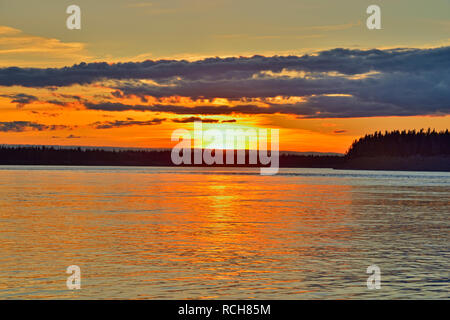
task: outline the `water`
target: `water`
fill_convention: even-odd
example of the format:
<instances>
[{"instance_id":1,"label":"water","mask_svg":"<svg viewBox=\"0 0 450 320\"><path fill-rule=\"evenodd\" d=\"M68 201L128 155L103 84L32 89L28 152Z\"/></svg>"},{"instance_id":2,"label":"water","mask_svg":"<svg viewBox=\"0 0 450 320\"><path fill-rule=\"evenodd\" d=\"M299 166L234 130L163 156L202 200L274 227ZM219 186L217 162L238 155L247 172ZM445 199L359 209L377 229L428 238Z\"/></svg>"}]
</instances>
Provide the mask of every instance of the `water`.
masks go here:
<instances>
[{"instance_id":1,"label":"water","mask_svg":"<svg viewBox=\"0 0 450 320\"><path fill-rule=\"evenodd\" d=\"M435 172L342 171L327 169L283 169L277 176L260 176L258 169L83 167L0 167L0 299L56 298L61 299L201 299L287 299L336 298L351 299L394 298L399 299L422 298L449 298L450 224L450 174ZM66 286L66 268L77 264L81 269L81 290L69 291ZM366 268L374 263L381 268L381 290L368 290Z\"/></svg>"}]
</instances>

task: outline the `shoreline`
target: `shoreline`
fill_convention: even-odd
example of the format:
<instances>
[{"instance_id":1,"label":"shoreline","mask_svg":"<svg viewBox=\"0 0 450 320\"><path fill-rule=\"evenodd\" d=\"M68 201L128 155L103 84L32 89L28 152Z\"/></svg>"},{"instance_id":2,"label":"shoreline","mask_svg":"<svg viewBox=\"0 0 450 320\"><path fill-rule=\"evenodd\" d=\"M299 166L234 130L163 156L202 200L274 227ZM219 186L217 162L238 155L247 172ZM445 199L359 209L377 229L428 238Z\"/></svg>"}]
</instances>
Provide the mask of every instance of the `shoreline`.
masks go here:
<instances>
[{"instance_id":1,"label":"shoreline","mask_svg":"<svg viewBox=\"0 0 450 320\"><path fill-rule=\"evenodd\" d=\"M0 165L49 166L92 166L157 167L203 167L226 168L267 168L271 167L286 168L325 168L347 170L377 170L400 171L435 171L450 172L450 155L446 154L412 155L407 156L365 155L356 156L349 154L345 156L327 155L307 155L291 154L280 152L279 157L271 158L268 164L262 164L260 159L250 165L251 156L247 150L242 164L236 164L238 157L236 150L232 161L229 161L226 153L214 161L222 164L195 164L196 160L191 154L186 162L178 164L173 163L171 151L90 150L74 149L55 149L51 147L20 147L16 148L0 147Z\"/></svg>"},{"instance_id":2,"label":"shoreline","mask_svg":"<svg viewBox=\"0 0 450 320\"><path fill-rule=\"evenodd\" d=\"M203 165L162 165L130 164L50 164L46 163L30 164L25 163L17 164L4 164L0 163L0 167L21 167L25 166L30 167L123 167L150 168L154 167L169 168L235 168L242 169L249 168L259 169L259 166L249 166L241 165L243 166L220 165L213 166ZM333 167L326 167L286 166L280 166L280 169L326 169L350 171L394 171L417 172L450 172L450 169L434 168L401 168L395 167L396 168L381 167L353 167L349 166Z\"/></svg>"}]
</instances>

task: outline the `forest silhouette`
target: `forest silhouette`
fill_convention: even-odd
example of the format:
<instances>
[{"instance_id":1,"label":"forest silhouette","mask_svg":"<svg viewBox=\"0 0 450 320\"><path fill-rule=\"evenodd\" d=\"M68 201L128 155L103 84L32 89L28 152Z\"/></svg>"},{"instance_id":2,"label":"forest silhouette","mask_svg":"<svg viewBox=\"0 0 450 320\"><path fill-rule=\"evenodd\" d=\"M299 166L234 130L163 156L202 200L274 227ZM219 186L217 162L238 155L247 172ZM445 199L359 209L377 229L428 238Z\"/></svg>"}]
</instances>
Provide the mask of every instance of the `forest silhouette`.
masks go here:
<instances>
[{"instance_id":1,"label":"forest silhouette","mask_svg":"<svg viewBox=\"0 0 450 320\"><path fill-rule=\"evenodd\" d=\"M429 128L426 132L423 128L419 131L414 130L406 131L396 131L381 133L383 132L377 132L365 136L354 142L351 146L346 155L350 158L387 156L396 157L423 156L431 156L450 155L450 134L448 130L437 132Z\"/></svg>"},{"instance_id":2,"label":"forest silhouette","mask_svg":"<svg viewBox=\"0 0 450 320\"><path fill-rule=\"evenodd\" d=\"M376 132L365 136L353 142L345 156L329 155L305 155L284 152L280 153L280 167L328 168L345 169L391 170L415 170L450 171L450 134L448 130L438 132L430 129L426 130L423 129L419 131L414 130L406 131ZM2 145L0 149L0 165L64 165L95 166L173 166L171 159L171 150L148 150L107 149L84 147L33 146L22 146ZM214 165L241 167L264 166L259 163L253 165ZM246 160L250 152L246 151ZM227 152L223 152L224 159Z\"/></svg>"}]
</instances>

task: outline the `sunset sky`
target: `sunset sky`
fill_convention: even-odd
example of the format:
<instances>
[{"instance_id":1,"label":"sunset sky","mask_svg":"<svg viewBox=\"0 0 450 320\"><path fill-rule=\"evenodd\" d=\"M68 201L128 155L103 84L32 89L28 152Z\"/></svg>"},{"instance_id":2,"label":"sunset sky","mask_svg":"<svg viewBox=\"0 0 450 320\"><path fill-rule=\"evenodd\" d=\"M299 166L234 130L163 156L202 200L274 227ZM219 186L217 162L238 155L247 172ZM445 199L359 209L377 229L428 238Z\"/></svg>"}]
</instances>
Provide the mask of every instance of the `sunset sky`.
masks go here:
<instances>
[{"instance_id":1,"label":"sunset sky","mask_svg":"<svg viewBox=\"0 0 450 320\"><path fill-rule=\"evenodd\" d=\"M171 133L178 128L192 129L194 120L202 119L206 128L280 128L280 150L296 151L345 152L353 140L362 135L378 130L434 128L440 130L450 127L450 1L394 0L342 0L277 0L161 0L147 1L103 0L42 1L0 0L0 144L27 144L172 148ZM381 6L382 30L368 30L366 9L371 3ZM81 7L81 30L68 30L66 8L73 3Z\"/></svg>"}]
</instances>

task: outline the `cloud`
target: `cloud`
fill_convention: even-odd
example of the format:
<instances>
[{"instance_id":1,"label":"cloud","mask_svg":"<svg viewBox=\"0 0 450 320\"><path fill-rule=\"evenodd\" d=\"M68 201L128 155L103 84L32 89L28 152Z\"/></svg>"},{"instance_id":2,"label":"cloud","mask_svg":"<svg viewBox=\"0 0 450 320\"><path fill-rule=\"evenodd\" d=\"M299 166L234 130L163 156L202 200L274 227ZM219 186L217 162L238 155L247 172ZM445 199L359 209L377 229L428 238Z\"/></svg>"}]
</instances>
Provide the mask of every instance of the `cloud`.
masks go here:
<instances>
[{"instance_id":1,"label":"cloud","mask_svg":"<svg viewBox=\"0 0 450 320\"><path fill-rule=\"evenodd\" d=\"M1 95L0 96L1 97L3 97L10 98L12 103L17 103L17 108L22 108L26 105L39 100L36 96L31 95L22 93L17 94Z\"/></svg>"},{"instance_id":2,"label":"cloud","mask_svg":"<svg viewBox=\"0 0 450 320\"><path fill-rule=\"evenodd\" d=\"M295 110L291 107L286 107L282 106L269 108L260 107L255 105L242 105L231 107L233 106L222 105L218 106L214 105L209 105L190 107L174 105L165 105L161 104L149 106L150 105L136 105L117 103L104 102L102 103L88 103L85 105L87 109L92 110L108 111L112 112L131 111L136 111L163 112L184 115L191 115L195 114L204 115L227 115L236 113L249 114L261 114L268 113L266 114L281 113L293 113Z\"/></svg>"},{"instance_id":3,"label":"cloud","mask_svg":"<svg viewBox=\"0 0 450 320\"><path fill-rule=\"evenodd\" d=\"M151 120L146 121L128 120L121 120L102 122L96 122L90 125L97 129L107 129L125 127L138 125L136 126L145 126L158 125L165 121L167 119L160 119L156 118Z\"/></svg>"},{"instance_id":4,"label":"cloud","mask_svg":"<svg viewBox=\"0 0 450 320\"><path fill-rule=\"evenodd\" d=\"M0 61L0 65L10 64L31 65L35 66L42 65L49 65L49 63L67 64L84 59L89 58L85 52L85 44L78 42L64 42L54 38L48 38L39 36L29 35L17 29L6 26L0 26Z\"/></svg>"},{"instance_id":5,"label":"cloud","mask_svg":"<svg viewBox=\"0 0 450 320\"><path fill-rule=\"evenodd\" d=\"M71 67L42 69L13 67L0 69L0 86L46 87L51 86L62 87L76 84L83 85L98 83L113 90L108 101L78 101L90 110L167 112L192 116L230 114L265 114L284 113L310 118L333 118L387 116L442 115L450 114L450 47L424 49L355 50L337 49L322 51L312 55L294 56L211 58L192 62L181 60L167 60L120 63L82 63ZM192 106L164 103L164 98L185 97L195 102ZM234 102L232 106L198 103L194 101L205 99L211 100L221 98ZM282 97L287 102L291 96L299 99L296 103L274 103L271 99L275 97ZM139 97L142 104L132 105L121 101L131 97ZM62 106L68 103L59 102Z\"/></svg>"},{"instance_id":6,"label":"cloud","mask_svg":"<svg viewBox=\"0 0 450 320\"><path fill-rule=\"evenodd\" d=\"M197 99L201 98L212 99L217 97L231 99L264 97L287 96L300 96L316 94L336 94L341 93L346 89L357 85L357 81L338 77L332 77L312 79L298 78L268 78L236 79L214 80L190 81L177 81L168 86L156 86L143 83L138 84L130 82L117 85L116 88L121 90L127 96L131 95L140 96L151 96L159 98L174 96L178 96L189 97L193 99Z\"/></svg>"},{"instance_id":7,"label":"cloud","mask_svg":"<svg viewBox=\"0 0 450 320\"><path fill-rule=\"evenodd\" d=\"M0 34L1 36L8 35L16 35L20 33L21 33L21 31L17 29L11 27L5 26L0 26Z\"/></svg>"},{"instance_id":8,"label":"cloud","mask_svg":"<svg viewBox=\"0 0 450 320\"><path fill-rule=\"evenodd\" d=\"M67 135L66 139L79 139L82 137L80 136L76 136L72 134L68 136Z\"/></svg>"},{"instance_id":9,"label":"cloud","mask_svg":"<svg viewBox=\"0 0 450 320\"><path fill-rule=\"evenodd\" d=\"M370 101L365 101L352 96L330 96L321 95L305 98L305 101L293 104L277 104L269 103L267 107L260 106L255 104L248 104L232 106L224 105L205 105L189 107L176 105L135 105L119 103L101 102L103 103L88 103L84 106L88 109L114 112L129 111L156 112L162 112L183 115L221 115L244 114L248 115L265 114L287 114L296 115L300 118L340 118L363 117L392 116L436 115L450 114L450 106L444 107L435 106L431 105L423 107L396 106L395 104L389 103Z\"/></svg>"},{"instance_id":10,"label":"cloud","mask_svg":"<svg viewBox=\"0 0 450 320\"><path fill-rule=\"evenodd\" d=\"M262 56L221 58L210 58L191 62L183 60L165 60L109 64L105 62L89 63L80 63L71 67L42 69L38 68L21 68L13 67L0 69L0 85L7 86L17 85L30 87L67 86L75 84L89 84L104 80L142 79L164 82L178 77L185 81L190 80L229 80L248 79L263 71L280 72L284 70L310 72L337 72L346 75L355 75L375 71L392 73L397 72L404 72L408 73L446 69L450 69L450 47L428 49L417 49L363 50L337 49L319 52L315 55L293 56L280 56L266 57Z\"/></svg>"},{"instance_id":11,"label":"cloud","mask_svg":"<svg viewBox=\"0 0 450 320\"><path fill-rule=\"evenodd\" d=\"M220 121L216 119L201 118L199 117L187 117L189 118L173 119L172 120L173 122L178 123L190 123L198 121L200 121L204 123L217 123Z\"/></svg>"},{"instance_id":12,"label":"cloud","mask_svg":"<svg viewBox=\"0 0 450 320\"><path fill-rule=\"evenodd\" d=\"M46 125L34 122L24 121L13 121L11 122L0 122L0 132L13 132L36 131L52 131L59 130L70 129L71 127L63 125Z\"/></svg>"}]
</instances>

